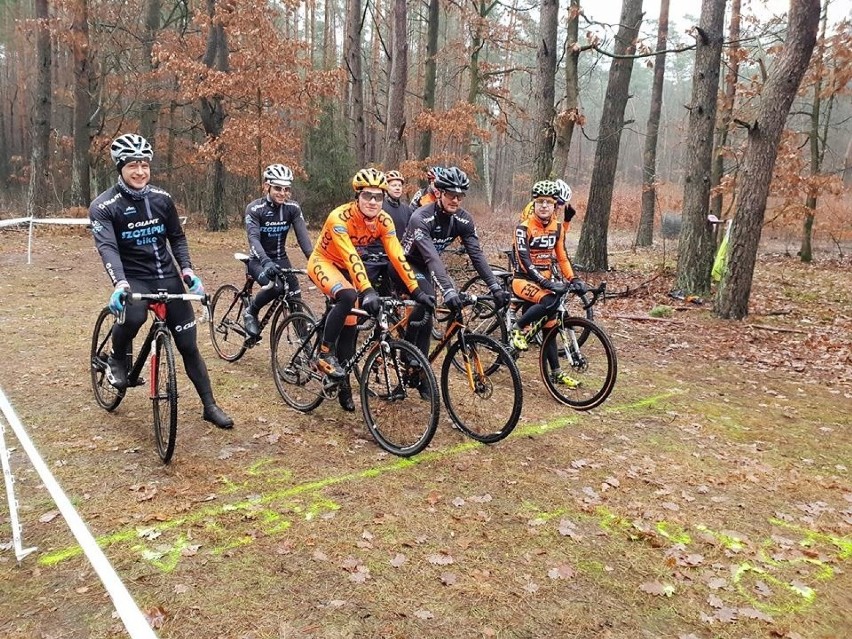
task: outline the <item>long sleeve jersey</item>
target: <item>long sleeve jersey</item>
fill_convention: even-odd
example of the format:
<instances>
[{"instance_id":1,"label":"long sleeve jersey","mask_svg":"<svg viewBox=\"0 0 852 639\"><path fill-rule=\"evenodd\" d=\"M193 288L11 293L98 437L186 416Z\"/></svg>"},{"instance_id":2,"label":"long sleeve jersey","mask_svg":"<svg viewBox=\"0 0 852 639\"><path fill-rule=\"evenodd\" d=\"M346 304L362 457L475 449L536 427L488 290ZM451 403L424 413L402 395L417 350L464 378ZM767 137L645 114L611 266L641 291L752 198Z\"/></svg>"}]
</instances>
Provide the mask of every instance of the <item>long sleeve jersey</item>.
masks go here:
<instances>
[{"instance_id":1,"label":"long sleeve jersey","mask_svg":"<svg viewBox=\"0 0 852 639\"><path fill-rule=\"evenodd\" d=\"M476 271L485 281L492 291L501 288L492 272L480 245L474 222L469 213L461 208L453 215L448 215L440 206L438 201L418 209L413 213L403 239L403 249L410 262L416 267L423 269L436 278L444 296L456 293L454 282L448 273L440 255L456 238L460 239Z\"/></svg>"},{"instance_id":2,"label":"long sleeve jersey","mask_svg":"<svg viewBox=\"0 0 852 639\"><path fill-rule=\"evenodd\" d=\"M299 247L307 258L311 253L312 246L301 209L296 202L284 202L278 206L266 196L250 203L245 210L245 223L251 255L263 263L269 260L277 261L287 257L286 242L289 231L294 228Z\"/></svg>"},{"instance_id":3,"label":"long sleeve jersey","mask_svg":"<svg viewBox=\"0 0 852 639\"><path fill-rule=\"evenodd\" d=\"M383 211L387 213L392 218L395 230L398 238L403 236L407 227L412 211L411 206L401 199L394 199L388 196L383 203ZM359 252L364 258L387 262L387 258L381 241L376 241L363 248L358 248Z\"/></svg>"},{"instance_id":4,"label":"long sleeve jersey","mask_svg":"<svg viewBox=\"0 0 852 639\"><path fill-rule=\"evenodd\" d=\"M515 261L517 265L516 276L533 281L539 284L551 278L551 266L554 255L565 278L570 279L575 277L564 246L564 226L558 222L554 214L546 226L537 216L532 215L516 227L514 246Z\"/></svg>"},{"instance_id":5,"label":"long sleeve jersey","mask_svg":"<svg viewBox=\"0 0 852 639\"><path fill-rule=\"evenodd\" d=\"M335 208L328 216L323 226L314 249L314 254L330 262L340 269L348 272L351 281L359 293L371 286L362 260L359 254L358 249L380 240L391 263L410 292L414 291L418 285L400 244L391 218L384 210L371 220L361 213L356 202L351 202Z\"/></svg>"},{"instance_id":6,"label":"long sleeve jersey","mask_svg":"<svg viewBox=\"0 0 852 639\"><path fill-rule=\"evenodd\" d=\"M144 197L132 198L114 186L99 195L91 204L89 213L95 244L113 285L129 278L145 280L162 279L179 275L174 261L182 269L192 267L189 254L188 243L171 196L164 190L151 186Z\"/></svg>"}]
</instances>

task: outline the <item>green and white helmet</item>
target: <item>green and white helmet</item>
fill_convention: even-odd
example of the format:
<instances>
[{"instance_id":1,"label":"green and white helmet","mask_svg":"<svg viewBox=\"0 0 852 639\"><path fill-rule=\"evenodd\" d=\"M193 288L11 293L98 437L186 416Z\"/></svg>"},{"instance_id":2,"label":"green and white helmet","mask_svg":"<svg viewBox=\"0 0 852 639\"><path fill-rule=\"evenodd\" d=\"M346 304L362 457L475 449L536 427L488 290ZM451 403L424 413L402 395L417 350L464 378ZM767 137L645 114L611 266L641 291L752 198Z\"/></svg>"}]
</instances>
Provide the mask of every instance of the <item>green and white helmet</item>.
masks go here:
<instances>
[{"instance_id":1,"label":"green and white helmet","mask_svg":"<svg viewBox=\"0 0 852 639\"><path fill-rule=\"evenodd\" d=\"M550 197L556 199L558 199L560 195L560 190L556 182L548 180L544 180L535 183L532 188L531 194L533 198L544 197Z\"/></svg>"}]
</instances>

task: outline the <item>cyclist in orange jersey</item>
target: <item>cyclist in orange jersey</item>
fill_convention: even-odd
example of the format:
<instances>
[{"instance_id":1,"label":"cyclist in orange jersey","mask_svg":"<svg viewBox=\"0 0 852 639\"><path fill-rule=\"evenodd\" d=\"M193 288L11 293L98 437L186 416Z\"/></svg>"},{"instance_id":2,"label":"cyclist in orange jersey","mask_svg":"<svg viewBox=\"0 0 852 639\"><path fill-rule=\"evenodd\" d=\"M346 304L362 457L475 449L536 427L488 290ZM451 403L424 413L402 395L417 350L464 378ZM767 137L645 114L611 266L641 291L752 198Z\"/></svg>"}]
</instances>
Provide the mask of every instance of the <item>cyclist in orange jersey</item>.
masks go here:
<instances>
[{"instance_id":1,"label":"cyclist in orange jersey","mask_svg":"<svg viewBox=\"0 0 852 639\"><path fill-rule=\"evenodd\" d=\"M391 264L411 295L418 303L434 308L434 300L421 291L400 245L392 218L382 208L387 188L387 181L384 173L371 167L358 171L351 182L356 195L354 200L336 208L328 215L307 265L309 278L335 303L326 320L317 367L331 379L343 380L346 376L339 360L347 360L354 354L356 337L356 318L349 315L360 295L360 307L373 316L379 312L381 302L369 279L366 268L357 250L380 239ZM341 383L338 397L341 407L348 412L354 411L349 379Z\"/></svg>"}]
</instances>

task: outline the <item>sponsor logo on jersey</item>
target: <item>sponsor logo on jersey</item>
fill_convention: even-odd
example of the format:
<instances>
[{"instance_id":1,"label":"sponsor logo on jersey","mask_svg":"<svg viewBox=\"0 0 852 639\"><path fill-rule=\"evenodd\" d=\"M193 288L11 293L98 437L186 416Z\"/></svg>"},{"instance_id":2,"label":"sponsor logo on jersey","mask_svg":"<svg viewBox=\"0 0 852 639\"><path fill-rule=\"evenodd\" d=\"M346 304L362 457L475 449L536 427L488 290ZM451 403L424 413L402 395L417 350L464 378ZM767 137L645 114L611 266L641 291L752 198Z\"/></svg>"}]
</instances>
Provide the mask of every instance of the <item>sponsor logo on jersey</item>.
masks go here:
<instances>
[{"instance_id":1,"label":"sponsor logo on jersey","mask_svg":"<svg viewBox=\"0 0 852 639\"><path fill-rule=\"evenodd\" d=\"M131 206L125 208L124 213L125 216L130 215L132 215L136 213L136 211L135 207Z\"/></svg>"},{"instance_id":2,"label":"sponsor logo on jersey","mask_svg":"<svg viewBox=\"0 0 852 639\"><path fill-rule=\"evenodd\" d=\"M334 225L333 227L333 231L338 234L346 234L347 230L346 226L342 225Z\"/></svg>"}]
</instances>

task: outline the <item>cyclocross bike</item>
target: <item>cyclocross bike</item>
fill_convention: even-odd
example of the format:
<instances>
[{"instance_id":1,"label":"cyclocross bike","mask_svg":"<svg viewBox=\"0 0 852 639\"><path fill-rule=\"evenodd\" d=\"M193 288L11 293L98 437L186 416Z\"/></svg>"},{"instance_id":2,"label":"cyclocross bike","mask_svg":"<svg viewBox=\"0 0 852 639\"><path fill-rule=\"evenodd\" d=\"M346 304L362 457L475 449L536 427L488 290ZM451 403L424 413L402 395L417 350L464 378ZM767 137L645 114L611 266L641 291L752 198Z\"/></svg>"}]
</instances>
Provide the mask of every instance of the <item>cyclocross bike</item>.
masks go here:
<instances>
[{"instance_id":1,"label":"cyclocross bike","mask_svg":"<svg viewBox=\"0 0 852 639\"><path fill-rule=\"evenodd\" d=\"M359 383L361 408L367 428L380 447L395 455L406 457L419 453L429 444L437 428L440 407L436 380L428 361L415 345L393 338L388 328L389 312L414 303L391 297L381 297L381 306L368 339L359 345L351 358L340 363L347 376L354 372ZM302 312L291 313L277 328L272 345L272 370L276 387L286 403L297 410L307 413L318 407L324 400L336 398L342 380L332 380L318 370L316 363L328 314L333 305L327 298L325 314L318 320ZM360 309L352 309L351 314L364 318L370 316ZM420 388L425 388L427 399L421 399Z\"/></svg>"},{"instance_id":2,"label":"cyclocross bike","mask_svg":"<svg viewBox=\"0 0 852 639\"><path fill-rule=\"evenodd\" d=\"M507 437L515 427L520 417L523 400L523 389L517 364L506 348L490 337L468 331L463 311L447 312L446 327L428 355L429 362L435 362L441 352L445 353L440 376L440 387L443 401L454 424L467 436L484 443L494 443ZM461 293L462 308L476 304L480 301L493 303L493 296L480 297ZM405 315L391 328L393 334L402 335L410 319Z\"/></svg>"},{"instance_id":3,"label":"cyclocross bike","mask_svg":"<svg viewBox=\"0 0 852 639\"><path fill-rule=\"evenodd\" d=\"M290 313L300 312L313 316L312 310L300 299L296 298L289 288L285 274L306 275L305 269L281 269L281 277L285 290L269 304L259 321L260 333L256 336L249 336L243 324L243 314L252 301L252 291L255 280L246 268L245 282L241 290L232 284L226 284L219 287L213 296L210 308L209 324L211 339L215 350L219 357L229 362L237 361L245 354L246 350L253 347L260 341L265 327L271 320L270 334L274 335L283 317ZM233 256L247 267L250 256L236 252ZM275 285L273 280L266 287Z\"/></svg>"},{"instance_id":4,"label":"cyclocross bike","mask_svg":"<svg viewBox=\"0 0 852 639\"><path fill-rule=\"evenodd\" d=\"M135 360L131 353L127 353L128 387L146 384L141 375L147 359L149 363L149 397L152 403L155 441L158 454L164 463L169 463L173 454L177 435L178 397L174 348L172 334L166 322L167 306L171 301L179 300L200 302L206 306L208 299L206 295L188 294L170 294L164 291L149 294L132 293L128 296L131 301L146 301L153 316L153 321ZM106 306L100 313L95 324L91 342L90 365L92 385L96 402L108 412L114 411L125 397L126 389L114 388L107 378L108 357L112 350L112 332L115 324L124 322L123 312L117 318Z\"/></svg>"}]
</instances>

